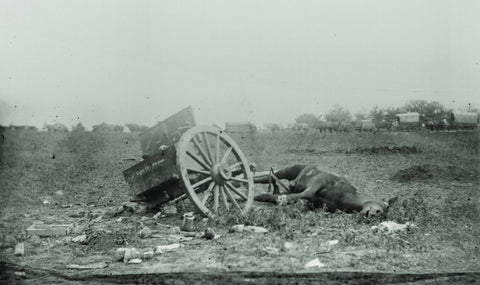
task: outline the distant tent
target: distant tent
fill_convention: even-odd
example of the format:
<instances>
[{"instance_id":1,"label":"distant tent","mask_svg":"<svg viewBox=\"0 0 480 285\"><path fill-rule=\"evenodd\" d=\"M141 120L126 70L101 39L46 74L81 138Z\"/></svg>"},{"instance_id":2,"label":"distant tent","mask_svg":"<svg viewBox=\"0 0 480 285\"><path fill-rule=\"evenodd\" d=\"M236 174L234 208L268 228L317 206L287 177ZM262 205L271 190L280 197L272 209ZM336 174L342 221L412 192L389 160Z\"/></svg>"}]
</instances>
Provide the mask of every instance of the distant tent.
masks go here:
<instances>
[{"instance_id":1,"label":"distant tent","mask_svg":"<svg viewBox=\"0 0 480 285\"><path fill-rule=\"evenodd\" d=\"M416 112L407 112L409 113L404 113L396 114L397 122L400 123L416 123L420 122L421 118L421 114Z\"/></svg>"},{"instance_id":2,"label":"distant tent","mask_svg":"<svg viewBox=\"0 0 480 285\"><path fill-rule=\"evenodd\" d=\"M453 125L466 125L475 126L479 124L479 115L478 113L470 112L452 112L451 115L451 121Z\"/></svg>"}]
</instances>

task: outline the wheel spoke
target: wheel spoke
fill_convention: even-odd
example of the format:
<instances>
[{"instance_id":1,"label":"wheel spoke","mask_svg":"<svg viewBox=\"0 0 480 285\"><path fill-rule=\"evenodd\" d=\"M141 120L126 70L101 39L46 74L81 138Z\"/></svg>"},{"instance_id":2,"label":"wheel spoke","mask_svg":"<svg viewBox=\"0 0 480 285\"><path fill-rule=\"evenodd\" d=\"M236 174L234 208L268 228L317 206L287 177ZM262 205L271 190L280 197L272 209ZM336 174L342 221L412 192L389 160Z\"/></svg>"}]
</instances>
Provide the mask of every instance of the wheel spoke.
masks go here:
<instances>
[{"instance_id":1,"label":"wheel spoke","mask_svg":"<svg viewBox=\"0 0 480 285\"><path fill-rule=\"evenodd\" d=\"M213 190L214 194L214 213L217 213L219 204L219 190L217 185L215 185Z\"/></svg>"},{"instance_id":2,"label":"wheel spoke","mask_svg":"<svg viewBox=\"0 0 480 285\"><path fill-rule=\"evenodd\" d=\"M208 198L209 198L213 188L214 188L215 184L213 181L209 184L209 185L207 190L205 191L203 199L202 198L202 203L205 205L208 200Z\"/></svg>"},{"instance_id":3,"label":"wheel spoke","mask_svg":"<svg viewBox=\"0 0 480 285\"><path fill-rule=\"evenodd\" d=\"M205 143L208 156L209 157L211 162L213 163L211 164L215 163L212 153L212 152L209 141L207 138L207 134L206 132L202 132Z\"/></svg>"},{"instance_id":4,"label":"wheel spoke","mask_svg":"<svg viewBox=\"0 0 480 285\"><path fill-rule=\"evenodd\" d=\"M245 194L241 192L233 186L230 182L226 182L227 187L231 189L234 192L241 197L246 201L248 200L248 198Z\"/></svg>"},{"instance_id":5,"label":"wheel spoke","mask_svg":"<svg viewBox=\"0 0 480 285\"><path fill-rule=\"evenodd\" d=\"M240 211L242 210L240 206L239 205L236 200L230 192L225 186L224 189L224 190L230 199L233 203Z\"/></svg>"},{"instance_id":6,"label":"wheel spoke","mask_svg":"<svg viewBox=\"0 0 480 285\"><path fill-rule=\"evenodd\" d=\"M239 170L237 169L238 167L243 165L243 162L239 161L241 162L238 162L229 166L229 170L232 172L234 172L235 170Z\"/></svg>"},{"instance_id":7,"label":"wheel spoke","mask_svg":"<svg viewBox=\"0 0 480 285\"><path fill-rule=\"evenodd\" d=\"M192 185L193 190L194 189L197 188L202 185L211 181L212 181L212 179L210 176Z\"/></svg>"},{"instance_id":8,"label":"wheel spoke","mask_svg":"<svg viewBox=\"0 0 480 285\"><path fill-rule=\"evenodd\" d=\"M233 148L231 145L226 151L223 156L221 162L221 163L225 163Z\"/></svg>"},{"instance_id":9,"label":"wheel spoke","mask_svg":"<svg viewBox=\"0 0 480 285\"><path fill-rule=\"evenodd\" d=\"M193 172L207 175L211 175L210 171L203 170L191 168L187 168L187 171L189 171Z\"/></svg>"},{"instance_id":10,"label":"wheel spoke","mask_svg":"<svg viewBox=\"0 0 480 285\"><path fill-rule=\"evenodd\" d=\"M193 139L192 140L199 153L206 163L210 166L213 164L207 156L204 150L199 143L197 139L197 137L193 137Z\"/></svg>"},{"instance_id":11,"label":"wheel spoke","mask_svg":"<svg viewBox=\"0 0 480 285\"><path fill-rule=\"evenodd\" d=\"M223 186L221 186L220 191L221 189L220 193L222 197L222 200L224 205L227 210L229 209L229 207L225 193L225 187Z\"/></svg>"},{"instance_id":12,"label":"wheel spoke","mask_svg":"<svg viewBox=\"0 0 480 285\"><path fill-rule=\"evenodd\" d=\"M217 134L216 141L216 161L218 164L220 157L219 159L220 143L220 136L221 135Z\"/></svg>"},{"instance_id":13,"label":"wheel spoke","mask_svg":"<svg viewBox=\"0 0 480 285\"><path fill-rule=\"evenodd\" d=\"M186 153L194 160L204 168L204 169L209 170L210 168L206 163L202 161L194 154L191 151L187 150L186 149Z\"/></svg>"}]
</instances>

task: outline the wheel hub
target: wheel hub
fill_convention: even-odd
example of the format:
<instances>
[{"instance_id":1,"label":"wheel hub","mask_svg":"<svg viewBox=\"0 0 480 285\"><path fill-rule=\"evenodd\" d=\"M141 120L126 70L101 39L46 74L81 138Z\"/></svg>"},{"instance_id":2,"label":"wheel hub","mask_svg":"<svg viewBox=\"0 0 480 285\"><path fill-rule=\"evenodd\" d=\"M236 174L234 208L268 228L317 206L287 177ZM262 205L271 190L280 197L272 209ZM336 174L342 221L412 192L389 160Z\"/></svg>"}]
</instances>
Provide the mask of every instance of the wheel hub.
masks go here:
<instances>
[{"instance_id":1,"label":"wheel hub","mask_svg":"<svg viewBox=\"0 0 480 285\"><path fill-rule=\"evenodd\" d=\"M216 184L220 185L224 185L231 177L231 172L229 169L227 164L216 164L211 168L211 172L212 178Z\"/></svg>"}]
</instances>

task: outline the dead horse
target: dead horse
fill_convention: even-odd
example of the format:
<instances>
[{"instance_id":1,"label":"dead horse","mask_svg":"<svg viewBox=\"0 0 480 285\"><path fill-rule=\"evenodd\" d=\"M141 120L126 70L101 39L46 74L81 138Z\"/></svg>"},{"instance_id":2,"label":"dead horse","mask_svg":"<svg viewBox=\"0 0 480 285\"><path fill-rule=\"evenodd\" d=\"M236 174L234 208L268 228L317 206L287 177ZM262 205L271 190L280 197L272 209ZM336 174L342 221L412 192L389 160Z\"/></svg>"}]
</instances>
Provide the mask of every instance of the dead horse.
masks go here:
<instances>
[{"instance_id":1,"label":"dead horse","mask_svg":"<svg viewBox=\"0 0 480 285\"><path fill-rule=\"evenodd\" d=\"M360 198L356 192L356 188L349 183L345 178L334 173L325 170L321 167L317 165L302 165L298 164L293 166L282 169L273 174L279 179L286 179L290 181L289 186L289 193L282 195L274 195L266 193L255 196L254 200L262 202L269 202L279 204L287 204L298 198L305 199L313 203L316 208L325 206L329 211L333 212L338 209L348 212L360 212L368 217L377 216L381 215L388 207L388 203L375 200L368 200ZM254 177L254 182L266 184L272 180L269 174L259 175ZM274 185L278 190L278 186Z\"/></svg>"}]
</instances>

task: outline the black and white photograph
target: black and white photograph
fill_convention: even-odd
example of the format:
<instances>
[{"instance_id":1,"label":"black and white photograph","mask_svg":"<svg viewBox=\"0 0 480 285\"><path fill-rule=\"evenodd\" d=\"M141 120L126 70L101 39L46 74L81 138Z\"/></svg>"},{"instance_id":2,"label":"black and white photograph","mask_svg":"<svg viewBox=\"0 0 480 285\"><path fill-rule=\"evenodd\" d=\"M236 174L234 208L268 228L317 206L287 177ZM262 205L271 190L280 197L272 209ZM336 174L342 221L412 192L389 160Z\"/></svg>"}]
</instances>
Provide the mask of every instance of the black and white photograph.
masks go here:
<instances>
[{"instance_id":1,"label":"black and white photograph","mask_svg":"<svg viewBox=\"0 0 480 285\"><path fill-rule=\"evenodd\" d=\"M480 0L423 0L223 0L0 0L0 284L479 284L480 271Z\"/></svg>"}]
</instances>

